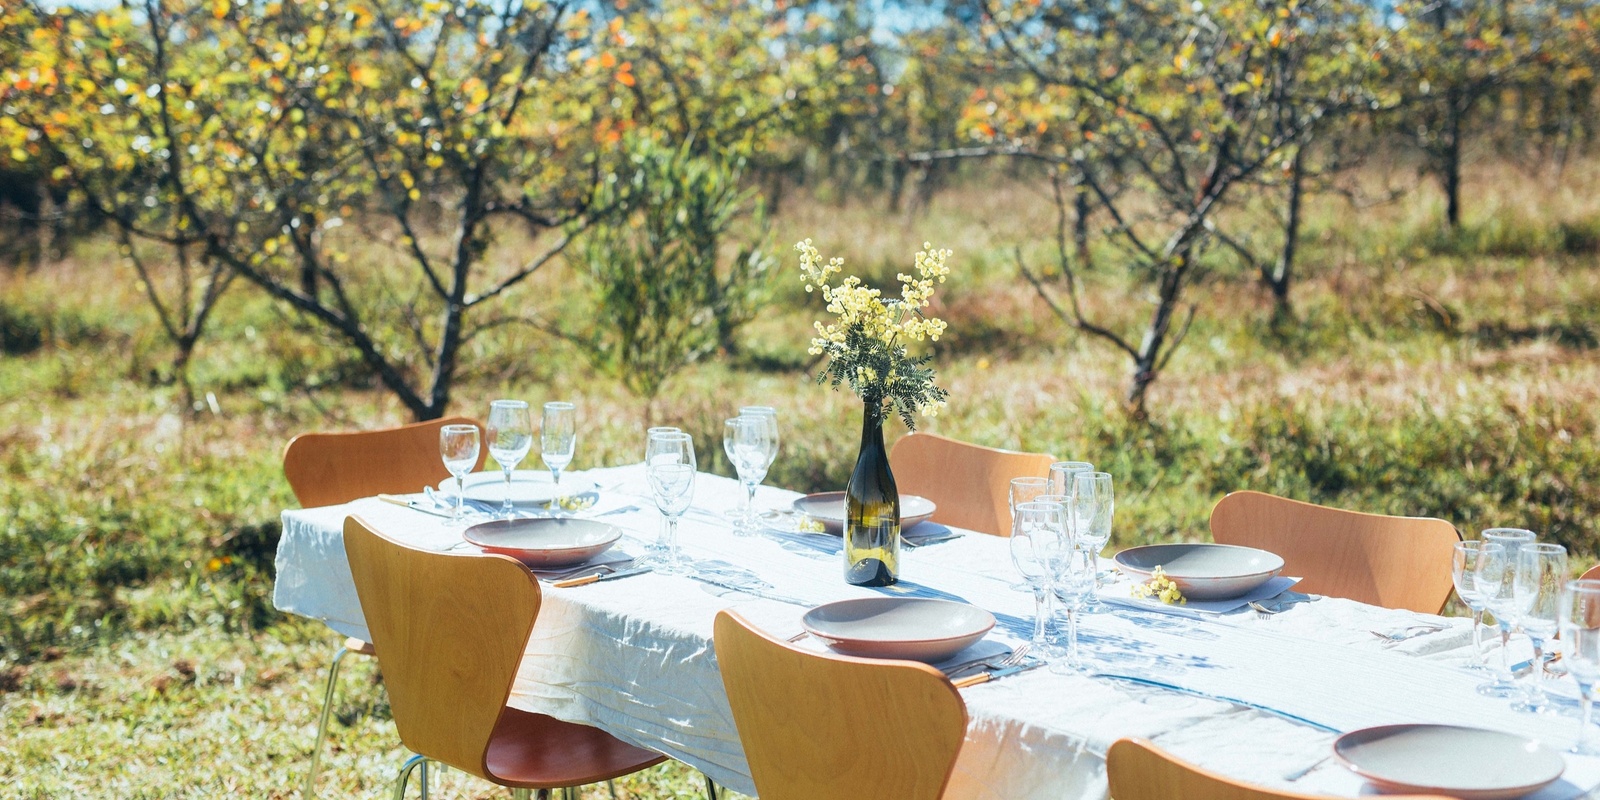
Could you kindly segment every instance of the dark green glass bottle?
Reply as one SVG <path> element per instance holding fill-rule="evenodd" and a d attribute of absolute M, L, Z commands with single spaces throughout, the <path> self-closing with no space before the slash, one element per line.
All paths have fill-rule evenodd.
<path fill-rule="evenodd" d="M 898 581 L 901 540 L 899 495 L 889 464 L 883 438 L 883 405 L 869 401 L 864 404 L 864 420 L 858 460 L 847 486 L 847 512 L 844 532 L 845 576 L 847 583 L 864 586 L 889 586 Z"/>

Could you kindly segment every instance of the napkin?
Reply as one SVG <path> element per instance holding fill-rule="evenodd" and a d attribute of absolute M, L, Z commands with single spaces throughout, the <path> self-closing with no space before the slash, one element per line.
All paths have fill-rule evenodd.
<path fill-rule="evenodd" d="M 1221 600 L 1200 601 L 1192 600 L 1182 605 L 1165 604 L 1154 598 L 1137 598 L 1129 594 L 1130 584 L 1118 583 L 1102 588 L 1097 596 L 1104 603 L 1142 610 L 1203 618 L 1236 610 L 1245 607 L 1249 603 L 1274 597 L 1289 589 L 1302 579 L 1297 577 L 1278 576 L 1266 582 L 1252 591 L 1239 597 Z"/>
<path fill-rule="evenodd" d="M 536 576 L 547 579 L 571 576 L 587 568 L 594 568 L 605 565 L 613 565 L 633 561 L 636 557 L 619 548 L 614 547 L 579 565 L 569 565 L 557 568 L 541 569 L 529 568 Z"/>

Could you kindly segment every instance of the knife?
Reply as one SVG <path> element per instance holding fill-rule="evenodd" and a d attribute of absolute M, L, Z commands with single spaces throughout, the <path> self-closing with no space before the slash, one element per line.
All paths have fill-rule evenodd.
<path fill-rule="evenodd" d="M 378 499 L 389 503 L 406 507 L 419 512 L 445 518 L 453 518 L 452 513 L 437 509 L 422 506 L 413 501 L 399 495 L 389 494 L 379 494 Z"/>
<path fill-rule="evenodd" d="M 567 588 L 586 585 L 597 582 L 606 581 L 627 577 L 652 571 L 652 566 L 640 566 L 624 570 L 607 573 L 597 573 L 578 578 L 574 578 L 552 582 L 552 586 L 560 588 Z"/>
<path fill-rule="evenodd" d="M 942 670 L 948 676 L 953 676 L 969 670 L 975 667 L 983 666 L 992 661 L 999 661 L 1011 655 L 1013 651 L 1008 649 L 1002 652 L 964 661 Z"/>
<path fill-rule="evenodd" d="M 958 680 L 952 681 L 953 686 L 959 689 L 986 683 L 1043 666 L 1047 663 L 1043 661 L 1035 661 L 1031 663 L 1003 669 L 990 671 Z"/>

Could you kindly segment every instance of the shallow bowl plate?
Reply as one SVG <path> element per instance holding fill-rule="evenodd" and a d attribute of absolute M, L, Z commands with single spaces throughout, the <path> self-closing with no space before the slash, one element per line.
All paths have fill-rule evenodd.
<path fill-rule="evenodd" d="M 513 505 L 519 508 L 543 508 L 559 496 L 568 496 L 594 492 L 597 488 L 595 482 L 564 474 L 559 493 L 548 471 L 543 470 L 515 470 L 512 474 L 510 492 Z M 464 494 L 466 499 L 500 505 L 506 497 L 506 485 L 503 472 L 496 470 L 469 474 L 464 480 Z M 454 502 L 456 491 L 455 479 L 450 477 L 437 486 L 446 502 Z"/>
<path fill-rule="evenodd" d="M 1334 751 L 1338 761 L 1385 792 L 1442 795 L 1469 800 L 1497 800 L 1521 797 L 1558 780 L 1565 768 L 1563 757 L 1537 742 L 1514 734 L 1476 728 L 1429 724 L 1405 724 L 1369 728 L 1348 733 L 1335 740 Z"/>
<path fill-rule="evenodd" d="M 489 552 L 509 555 L 532 567 L 549 568 L 580 564 L 598 555 L 613 546 L 623 536 L 621 528 L 598 521 L 572 518 L 537 518 L 529 519 L 496 520 L 471 526 L 463 532 L 463 539 Z"/>
<path fill-rule="evenodd" d="M 1132 548 L 1116 553 L 1115 560 L 1120 570 L 1137 581 L 1147 580 L 1158 565 L 1187 598 L 1193 600 L 1222 600 L 1242 596 L 1278 575 L 1285 565 L 1282 558 L 1270 552 L 1254 548 L 1229 545 L 1194 543 L 1190 544 L 1160 544 Z"/>
<path fill-rule="evenodd" d="M 897 597 L 876 597 L 845 600 L 817 606 L 803 615 L 802 624 L 809 633 L 839 653 L 861 657 L 915 660 L 930 663 L 945 660 L 982 639 L 995 624 L 995 618 L 990 612 L 969 604 L 937 599 Z"/>
<path fill-rule="evenodd" d="M 811 494 L 797 499 L 792 504 L 796 512 L 820 521 L 829 533 L 842 534 L 846 515 L 846 492 L 835 491 Z M 931 500 L 915 495 L 900 495 L 901 531 L 930 518 L 936 512 L 936 506 Z"/>

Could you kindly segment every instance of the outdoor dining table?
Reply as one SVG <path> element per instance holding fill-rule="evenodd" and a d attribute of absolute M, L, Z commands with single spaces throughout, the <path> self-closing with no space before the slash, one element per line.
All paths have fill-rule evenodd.
<path fill-rule="evenodd" d="M 1535 737 L 1563 751 L 1576 739 L 1578 724 L 1570 715 L 1514 713 L 1507 702 L 1475 693 L 1484 676 L 1463 669 L 1472 659 L 1470 621 L 1379 608 L 1337 598 L 1317 598 L 1269 615 L 1250 610 L 1202 617 L 1108 605 L 1081 618 L 1080 640 L 1089 669 L 1078 675 L 1043 668 L 961 690 L 970 715 L 967 734 L 946 795 L 951 798 L 1106 798 L 1104 753 L 1118 737 L 1143 736 L 1181 758 L 1244 781 L 1312 793 L 1355 796 L 1373 791 L 1328 756 L 1338 733 L 1381 724 L 1427 722 L 1485 727 Z M 884 594 L 966 600 L 994 613 L 998 625 L 978 647 L 1018 646 L 1031 636 L 1034 598 L 1020 588 L 1005 539 L 974 533 L 905 551 L 900 584 L 878 590 L 845 584 L 837 537 L 801 533 L 736 536 L 726 511 L 738 507 L 744 489 L 731 479 L 701 473 L 696 482 L 694 505 L 680 524 L 680 548 L 697 576 L 650 574 L 568 588 L 541 585 L 544 599 L 509 703 L 519 708 L 601 728 L 625 740 L 666 753 L 738 792 L 755 793 L 715 660 L 711 632 L 716 611 L 732 608 L 779 638 L 799 634 L 804 611 L 823 602 Z M 318 619 L 343 635 L 368 638 L 342 542 L 343 520 L 355 514 L 383 533 L 420 548 L 476 553 L 448 520 L 371 498 L 336 506 L 283 511 L 274 604 L 283 611 Z M 599 502 L 585 512 L 623 528 L 622 550 L 641 556 L 656 537 L 661 518 L 651 502 L 642 464 L 577 473 L 599 485 Z M 1569 755 L 1563 779 L 1533 796 L 1540 800 L 1589 796 L 1600 786 L 1600 760 Z M 1443 629 L 1394 643 L 1373 634 L 1415 625 L 1420 617 Z M 758 509 L 786 508 L 798 494 L 764 486 L 754 499 Z M 808 637 L 799 646 L 822 648 Z"/>

